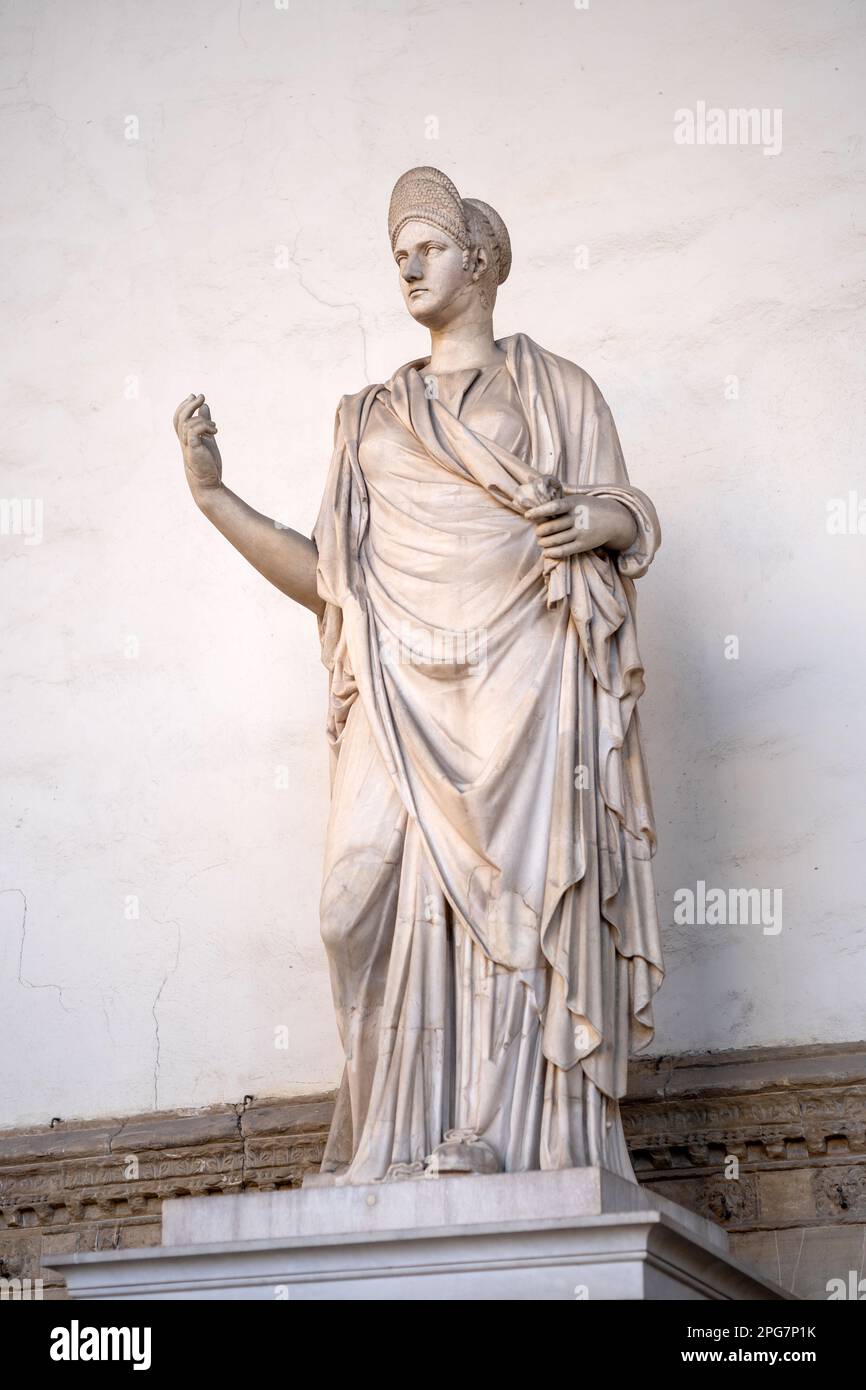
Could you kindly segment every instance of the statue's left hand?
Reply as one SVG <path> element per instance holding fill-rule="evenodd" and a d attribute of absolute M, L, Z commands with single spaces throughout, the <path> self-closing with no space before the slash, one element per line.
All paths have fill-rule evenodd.
<path fill-rule="evenodd" d="M 530 508 L 524 515 L 535 524 L 536 536 L 545 558 L 558 559 L 606 546 L 616 550 L 626 549 L 636 538 L 636 526 L 629 509 L 615 499 L 588 495 L 576 496 L 572 494 L 563 496 Z"/>

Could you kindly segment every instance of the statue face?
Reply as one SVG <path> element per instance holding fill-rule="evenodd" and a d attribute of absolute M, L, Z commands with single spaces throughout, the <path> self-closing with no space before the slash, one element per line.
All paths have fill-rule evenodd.
<path fill-rule="evenodd" d="M 462 249 L 443 231 L 433 225 L 413 220 L 401 229 L 394 247 L 394 254 L 400 275 L 400 285 L 406 307 L 414 319 L 427 327 L 436 328 L 446 325 L 458 315 L 475 288 L 471 270 L 464 269 Z"/>

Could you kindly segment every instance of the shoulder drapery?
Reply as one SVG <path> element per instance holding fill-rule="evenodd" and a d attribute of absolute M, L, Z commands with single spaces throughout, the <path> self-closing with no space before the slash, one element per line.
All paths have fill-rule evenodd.
<path fill-rule="evenodd" d="M 628 1050 L 645 1046 L 652 1037 L 652 999 L 664 975 L 650 861 L 655 845 L 652 811 L 635 707 L 645 685 L 636 636 L 634 579 L 646 571 L 660 542 L 658 518 L 648 497 L 630 485 L 613 419 L 596 385 L 581 369 L 517 334 L 501 342 L 529 426 L 531 464 L 475 432 L 426 392 L 416 363 L 407 364 L 388 381 L 343 398 L 337 411 L 333 456 L 314 536 L 319 552 L 318 589 L 326 608 L 320 623 L 322 654 L 330 675 L 328 733 L 335 760 L 350 706 L 361 698 L 374 740 L 408 814 L 416 822 L 431 865 L 454 912 L 490 960 L 525 974 L 527 986 L 544 960 L 554 972 L 544 1014 L 544 1051 L 549 1060 L 566 1069 L 580 1061 L 591 1080 L 612 1098 L 625 1092 Z M 520 487 L 551 474 L 571 494 L 613 497 L 627 507 L 636 522 L 636 538 L 626 552 L 591 551 L 545 567 L 539 551 L 537 584 L 550 618 L 551 648 L 538 679 L 516 713 L 503 713 L 501 741 L 476 781 L 454 783 L 434 737 L 427 737 L 417 717 L 428 692 L 432 710 L 441 711 L 441 680 L 403 671 L 383 658 L 384 613 L 378 584 L 372 598 L 364 552 L 370 506 L 359 450 L 374 409 L 385 407 L 427 454 L 432 466 L 482 488 L 496 505 L 521 514 Z M 514 612 L 493 615 L 487 660 L 521 637 L 508 628 Z"/>

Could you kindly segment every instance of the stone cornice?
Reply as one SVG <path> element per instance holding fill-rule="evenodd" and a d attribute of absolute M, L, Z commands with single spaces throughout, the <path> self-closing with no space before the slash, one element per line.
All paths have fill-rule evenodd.
<path fill-rule="evenodd" d="M 635 1164 L 640 1169 L 690 1170 L 720 1164 L 728 1153 L 750 1166 L 798 1165 L 804 1161 L 866 1156 L 866 1043 L 721 1053 L 690 1057 L 650 1059 L 632 1064 L 628 1101 L 623 1106 L 624 1124 Z"/>
<path fill-rule="evenodd" d="M 642 1183 L 718 1221 L 731 1231 L 752 1232 L 831 1226 L 857 1226 L 866 1221 L 866 1043 L 755 1050 L 639 1061 L 631 1066 L 629 1098 L 623 1107 L 624 1125 L 636 1174 Z M 735 1181 L 728 1176 L 730 1158 L 737 1159 Z"/>

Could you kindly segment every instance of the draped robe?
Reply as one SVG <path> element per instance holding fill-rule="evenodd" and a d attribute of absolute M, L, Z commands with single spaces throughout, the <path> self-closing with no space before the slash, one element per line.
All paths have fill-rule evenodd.
<path fill-rule="evenodd" d="M 646 571 L 661 537 L 650 499 L 630 486 L 611 412 L 588 374 L 519 334 L 498 343 L 507 356 L 499 374 L 459 373 L 441 394 L 425 385 L 422 360 L 339 402 L 332 462 L 316 527 L 323 660 L 328 670 L 332 789 L 321 910 L 345 1068 L 322 1168 L 339 1183 L 373 1181 L 422 1171 L 433 1150 L 450 1133 L 485 1141 L 505 1171 L 600 1164 L 633 1179 L 617 1103 L 626 1090 L 628 1055 L 652 1039 L 652 998 L 664 975 L 652 879 L 653 817 L 635 705 L 645 685 L 636 639 L 634 579 Z M 525 511 L 526 485 L 553 474 L 568 492 L 615 498 L 634 516 L 637 537 L 627 551 L 595 550 L 555 562 L 544 559 Z"/>

